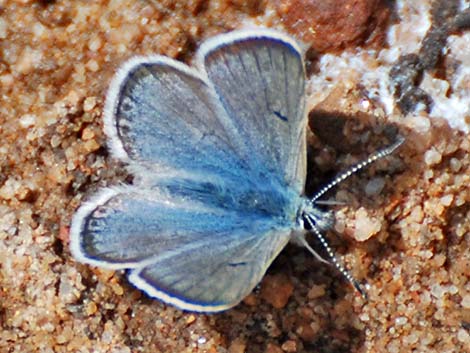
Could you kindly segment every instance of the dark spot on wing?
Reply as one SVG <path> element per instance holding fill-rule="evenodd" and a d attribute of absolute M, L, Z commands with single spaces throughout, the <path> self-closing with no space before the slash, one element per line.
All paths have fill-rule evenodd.
<path fill-rule="evenodd" d="M 243 266 L 247 265 L 247 262 L 235 262 L 233 263 L 228 263 L 228 266 L 233 267 Z"/>
<path fill-rule="evenodd" d="M 273 111 L 274 114 L 279 118 L 284 121 L 288 121 L 287 117 L 283 115 L 279 112 L 277 111 Z"/>

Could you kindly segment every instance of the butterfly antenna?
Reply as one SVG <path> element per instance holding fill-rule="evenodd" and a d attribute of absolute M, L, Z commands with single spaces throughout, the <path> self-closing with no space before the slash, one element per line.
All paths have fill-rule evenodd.
<path fill-rule="evenodd" d="M 391 154 L 405 141 L 404 137 L 399 136 L 396 141 L 392 144 L 380 150 L 373 153 L 368 158 L 353 166 L 338 175 L 329 183 L 320 189 L 310 200 L 312 205 L 316 201 L 332 188 L 360 170 L 364 168 L 374 162 L 387 156 Z"/>
<path fill-rule="evenodd" d="M 334 254 L 331 248 L 324 237 L 319 230 L 312 219 L 311 219 L 309 215 L 306 215 L 305 218 L 309 224 L 312 230 L 320 241 L 322 245 L 325 249 L 333 264 L 337 269 L 351 284 L 360 294 L 366 301 L 368 299 L 366 291 L 362 287 L 358 281 L 342 266 Z M 304 245 L 306 244 L 307 249 L 316 257 L 321 257 L 310 247 L 304 238 Z"/>

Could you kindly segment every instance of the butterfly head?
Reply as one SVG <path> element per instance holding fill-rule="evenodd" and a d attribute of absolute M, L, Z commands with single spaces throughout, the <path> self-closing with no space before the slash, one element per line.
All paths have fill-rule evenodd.
<path fill-rule="evenodd" d="M 335 219 L 334 212 L 330 211 L 326 211 L 321 209 L 313 202 L 310 199 L 304 198 L 300 208 L 297 214 L 297 221 L 303 229 L 308 229 L 312 223 L 318 230 L 323 231 L 330 229 L 333 227 Z"/>

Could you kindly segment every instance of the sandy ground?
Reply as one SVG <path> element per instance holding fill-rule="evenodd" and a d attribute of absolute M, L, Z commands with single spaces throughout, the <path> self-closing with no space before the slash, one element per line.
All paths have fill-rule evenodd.
<path fill-rule="evenodd" d="M 446 27 L 469 3 L 458 3 L 458 10 L 435 17 L 429 2 L 397 2 L 392 9 L 377 1 L 343 1 L 331 8 L 314 1 L 178 1 L 53 1 L 0 1 L 0 352 L 233 352 L 470 352 L 470 147 L 469 132 L 470 72 L 468 32 Z M 392 140 L 391 125 L 408 139 L 398 152 L 342 184 L 329 197 L 345 203 L 335 207 L 337 223 L 327 237 L 355 278 L 367 285 L 368 300 L 361 298 L 334 268 L 320 263 L 302 248 L 290 244 L 273 264 L 260 286 L 240 306 L 220 315 L 187 314 L 152 299 L 129 285 L 121 272 L 106 271 L 78 263 L 70 256 L 68 231 L 71 217 L 79 203 L 101 186 L 127 180 L 124 168 L 108 156 L 101 118 L 104 94 L 116 68 L 131 55 L 161 53 L 189 63 L 200 42 L 215 34 L 256 24 L 287 30 L 306 45 L 310 96 L 309 177 L 306 190 L 311 193 L 332 176 Z M 388 80 L 391 66 L 403 74 L 389 80 L 402 94 L 394 94 L 381 84 Z M 415 65 L 398 65 L 400 55 L 416 52 Z M 421 45 L 432 28 L 437 39 L 428 41 L 437 47 Z"/>

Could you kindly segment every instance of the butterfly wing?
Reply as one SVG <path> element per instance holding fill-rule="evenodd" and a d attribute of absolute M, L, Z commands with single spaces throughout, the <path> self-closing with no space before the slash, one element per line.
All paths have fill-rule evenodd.
<path fill-rule="evenodd" d="M 234 129 L 239 132 L 244 148 L 250 153 L 252 165 L 268 166 L 273 174 L 282 177 L 284 182 L 300 193 L 304 188 L 306 173 L 306 141 L 305 82 L 305 71 L 300 51 L 295 42 L 284 36 L 270 31 L 247 32 L 241 31 L 213 38 L 204 44 L 199 53 L 199 59 L 224 108 L 230 117 Z"/>
<path fill-rule="evenodd" d="M 208 199 L 206 191 L 200 190 L 201 194 L 206 194 L 202 200 L 189 183 L 185 189 L 169 184 L 165 186 L 142 191 L 132 187 L 106 189 L 80 208 L 74 217 L 71 230 L 72 253 L 78 260 L 99 266 L 117 269 L 131 268 L 130 281 L 150 295 L 186 310 L 199 311 L 220 311 L 237 304 L 248 294 L 261 279 L 269 265 L 290 239 L 291 223 L 285 220 L 249 210 L 222 208 L 220 194 Z"/>
<path fill-rule="evenodd" d="M 120 69 L 110 86 L 104 112 L 104 126 L 110 148 L 114 156 L 133 166 L 155 167 L 159 174 L 171 173 L 175 171 L 181 175 L 216 174 L 224 178 L 239 178 L 239 170 L 244 168 L 243 161 L 231 139 L 230 133 L 223 124 L 228 118 L 206 80 L 196 71 L 181 63 L 163 56 L 134 57 Z"/>
<path fill-rule="evenodd" d="M 238 242 L 234 242 L 228 247 L 222 244 L 210 244 L 208 249 L 199 249 L 199 254 L 189 251 L 183 259 L 179 256 L 159 258 L 155 258 L 155 261 L 142 268 L 133 270 L 130 274 L 129 279 L 132 283 L 152 296 L 185 310 L 204 312 L 216 312 L 225 310 L 234 306 L 246 297 L 261 280 L 270 264 L 283 248 L 289 239 L 290 229 L 271 231 L 267 230 L 262 232 L 258 229 L 256 233 L 252 232 L 249 237 L 240 238 Z M 184 245 L 180 248 L 184 250 Z"/>

